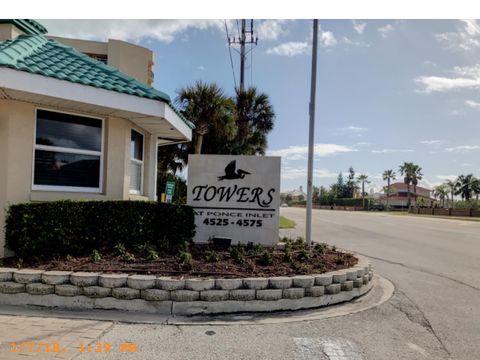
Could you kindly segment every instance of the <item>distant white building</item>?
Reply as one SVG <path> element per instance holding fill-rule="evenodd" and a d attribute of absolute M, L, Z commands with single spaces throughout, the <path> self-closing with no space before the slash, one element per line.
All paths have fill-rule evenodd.
<path fill-rule="evenodd" d="M 282 198 L 287 198 L 287 196 L 293 200 L 302 200 L 306 199 L 307 194 L 303 191 L 303 186 L 300 186 L 299 189 L 296 189 L 282 193 L 281 194 Z"/>

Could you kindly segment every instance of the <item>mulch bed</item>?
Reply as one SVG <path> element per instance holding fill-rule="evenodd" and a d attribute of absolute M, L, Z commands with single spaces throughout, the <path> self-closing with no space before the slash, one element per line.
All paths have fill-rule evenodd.
<path fill-rule="evenodd" d="M 83 271 L 110 273 L 146 274 L 169 276 L 177 278 L 191 278 L 200 277 L 221 278 L 288 276 L 310 274 L 316 274 L 343 269 L 354 266 L 358 260 L 351 254 L 338 251 L 334 248 L 324 246 L 321 250 L 319 246 L 310 248 L 294 245 L 287 250 L 288 255 L 285 257 L 285 250 L 279 249 L 250 248 L 243 246 L 231 252 L 235 246 L 228 249 L 215 249 L 211 247 L 195 245 L 189 250 L 192 260 L 187 264 L 180 254 L 159 254 L 159 260 L 148 260 L 144 257 L 135 254 L 135 260 L 125 261 L 121 256 L 112 254 L 112 251 L 101 253 L 101 258 L 94 261 L 89 257 L 73 257 L 46 260 L 38 259 L 26 259 L 22 260 L 11 258 L 3 260 L 3 266 L 40 269 L 45 270 Z"/>

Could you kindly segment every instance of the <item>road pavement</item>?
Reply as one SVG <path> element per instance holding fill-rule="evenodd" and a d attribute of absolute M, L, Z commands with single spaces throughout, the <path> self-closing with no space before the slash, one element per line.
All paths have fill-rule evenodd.
<path fill-rule="evenodd" d="M 81 353 L 69 353 L 76 359 L 249 359 L 341 360 L 400 359 L 450 359 L 471 360 L 480 358 L 480 223 L 371 213 L 313 210 L 313 238 L 319 242 L 325 242 L 369 256 L 376 272 L 394 283 L 395 291 L 391 299 L 379 306 L 349 315 L 304 321 L 219 325 L 200 324 L 185 326 L 158 324 L 129 324 L 110 321 L 77 323 L 82 320 L 69 320 L 51 324 L 55 329 L 43 332 L 50 334 L 50 338 L 70 332 L 72 328 L 82 327 L 79 337 L 88 338 L 84 332 L 91 328 L 93 341 L 113 346 L 109 352 L 96 352 L 94 347 Z M 17 359 L 21 356 L 7 353 L 11 334 L 25 333 L 25 338 L 41 340 L 43 335 L 34 327 L 39 317 L 25 316 L 16 321 L 8 316 L 0 316 L 0 343 L 3 353 L 0 358 Z M 304 234 L 304 209 L 282 208 L 282 214 L 296 221 L 297 229 L 282 231 L 291 236 Z M 121 344 L 135 344 L 134 353 L 131 347 L 120 350 Z M 51 354 L 30 354 L 39 358 L 50 358 Z M 277 318 L 288 320 L 289 314 L 279 314 Z M 73 345 L 79 343 L 70 337 Z"/>

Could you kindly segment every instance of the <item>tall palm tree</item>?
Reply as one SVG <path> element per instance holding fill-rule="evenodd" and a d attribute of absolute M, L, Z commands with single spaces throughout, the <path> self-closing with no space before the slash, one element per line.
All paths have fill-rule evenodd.
<path fill-rule="evenodd" d="M 442 185 L 435 186 L 433 192 L 434 197 L 436 198 L 438 197 L 442 203 L 442 207 L 445 207 L 445 199 L 448 198 L 449 190 L 448 186 L 445 184 L 440 184 Z"/>
<path fill-rule="evenodd" d="M 448 179 L 445 184 L 451 196 L 451 200 L 449 206 L 451 208 L 453 208 L 454 196 L 457 190 L 457 185 L 456 181 L 455 181 Z"/>
<path fill-rule="evenodd" d="M 467 175 L 461 175 L 458 177 L 456 182 L 457 186 L 456 195 L 461 195 L 462 200 L 470 200 L 472 196 L 475 178 L 474 178 L 473 174 L 469 174 Z"/>
<path fill-rule="evenodd" d="M 476 178 L 474 177 L 472 181 L 472 190 L 476 197 L 476 201 L 480 200 L 479 199 L 480 191 L 480 178 Z"/>
<path fill-rule="evenodd" d="M 402 176 L 404 176 L 404 182 L 407 186 L 407 205 L 410 210 L 411 203 L 410 196 L 410 184 L 412 183 L 413 177 L 414 168 L 414 164 L 409 162 L 404 162 L 404 164 L 399 167 L 399 171 Z"/>
<path fill-rule="evenodd" d="M 417 188 L 416 188 L 419 181 L 422 180 L 423 176 L 423 173 L 421 172 L 422 168 L 419 166 L 415 164 L 413 164 L 412 171 L 412 182 L 414 189 L 415 206 L 416 204 L 417 206 Z"/>
<path fill-rule="evenodd" d="M 236 94 L 236 123 L 237 131 L 234 140 L 230 142 L 230 153 L 235 154 L 240 154 L 251 155 L 260 154 L 264 155 L 267 147 L 267 140 L 266 136 L 273 128 L 273 123 L 275 116 L 274 111 L 268 96 L 264 93 L 259 93 L 256 88 L 252 87 L 242 91 L 238 90 Z"/>
<path fill-rule="evenodd" d="M 362 204 L 364 210 L 365 208 L 365 184 L 367 184 L 371 182 L 368 180 L 368 176 L 365 174 L 360 174 L 357 178 L 358 181 L 361 182 L 362 186 Z"/>
<path fill-rule="evenodd" d="M 383 180 L 386 181 L 387 181 L 387 198 L 386 205 L 387 211 L 389 208 L 389 204 L 390 188 L 390 184 L 391 180 L 395 180 L 396 179 L 396 175 L 394 171 L 395 170 L 385 170 L 383 173 Z"/>
<path fill-rule="evenodd" d="M 225 132 L 230 131 L 233 123 L 233 105 L 232 101 L 216 83 L 205 83 L 201 81 L 197 81 L 194 85 L 183 88 L 178 91 L 176 102 L 181 111 L 195 126 L 194 141 L 194 153 L 199 155 L 202 151 L 202 145 L 205 137 L 209 132 L 211 128 L 218 132 Z"/>

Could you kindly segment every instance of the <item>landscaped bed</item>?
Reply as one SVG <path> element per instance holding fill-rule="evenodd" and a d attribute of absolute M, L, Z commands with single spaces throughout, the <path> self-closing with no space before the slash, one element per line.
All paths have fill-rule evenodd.
<path fill-rule="evenodd" d="M 223 249 L 209 245 L 190 245 L 182 251 L 174 253 L 158 253 L 152 248 L 147 246 L 135 249 L 126 249 L 123 244 L 119 244 L 113 249 L 100 251 L 94 250 L 90 256 L 64 257 L 49 259 L 28 258 L 28 259 L 11 258 L 3 260 L 3 266 L 46 270 L 89 271 L 107 273 L 116 273 L 166 275 L 179 278 L 203 277 L 224 278 L 249 277 L 288 276 L 311 274 L 316 274 L 348 268 L 354 266 L 358 260 L 352 255 L 338 250 L 325 244 L 317 244 L 311 247 L 306 246 L 302 238 L 295 239 L 284 239 L 280 246 L 273 248 L 266 248 L 250 244 L 245 246 L 235 245 Z"/>

